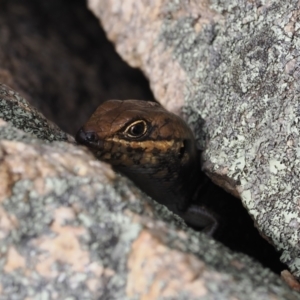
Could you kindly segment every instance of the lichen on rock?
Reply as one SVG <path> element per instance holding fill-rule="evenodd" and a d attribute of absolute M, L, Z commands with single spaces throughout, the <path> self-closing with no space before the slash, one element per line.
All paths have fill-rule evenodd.
<path fill-rule="evenodd" d="M 109 38 L 114 42 L 117 50 L 128 62 L 141 68 L 147 75 L 157 99 L 170 110 L 184 114 L 187 121 L 193 127 L 203 153 L 203 169 L 213 181 L 240 198 L 262 234 L 282 253 L 281 260 L 288 265 L 294 275 L 300 279 L 300 268 L 299 227 L 300 221 L 298 176 L 299 162 L 299 57 L 298 52 L 299 38 L 297 20 L 299 12 L 298 1 L 235 1 L 169 1 L 165 4 L 161 1 L 148 1 L 137 7 L 130 2 L 112 0 L 107 3 L 100 0 L 90 0 L 89 5 L 93 12 L 100 18 Z"/>
<path fill-rule="evenodd" d="M 265 299 L 266 295 L 275 299 L 281 299 L 287 296 L 291 299 L 297 299 L 297 295 L 284 285 L 279 277 L 244 255 L 234 253 L 222 245 L 202 234 L 187 228 L 180 219 L 172 214 L 163 206 L 146 197 L 128 180 L 114 173 L 110 166 L 97 160 L 84 148 L 60 139 L 62 132 L 54 133 L 54 142 L 49 142 L 15 127 L 13 117 L 10 122 L 0 121 L 0 203 L 1 273 L 0 285 L 2 299 L 48 298 L 59 299 L 66 297 L 94 299 L 136 299 L 146 296 L 150 299 L 195 299 L 232 296 L 251 300 L 254 294 L 257 299 Z M 14 117 L 18 119 L 24 109 L 29 112 L 24 127 L 29 129 L 36 116 L 36 110 L 28 105 L 22 106 L 23 101 L 15 105 L 20 109 Z M 44 137 L 50 125 L 44 124 L 45 132 L 39 137 Z M 9 92 L 11 88 L 1 87 Z"/>

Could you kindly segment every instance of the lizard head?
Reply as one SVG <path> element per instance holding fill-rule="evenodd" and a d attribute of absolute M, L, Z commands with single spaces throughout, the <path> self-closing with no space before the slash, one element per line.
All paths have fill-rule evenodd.
<path fill-rule="evenodd" d="M 177 163 L 184 165 L 194 157 L 196 149 L 193 135 L 190 129 L 183 120 L 174 114 L 167 111 L 160 105 L 154 102 L 135 100 L 109 100 L 99 106 L 87 122 L 78 132 L 76 136 L 76 141 L 87 146 L 99 159 L 107 162 L 115 166 L 126 167 L 132 167 L 140 165 L 147 167 L 162 164 L 164 158 L 172 164 Z"/>
<path fill-rule="evenodd" d="M 109 100 L 99 106 L 84 126 L 77 132 L 76 141 L 80 144 L 86 145 L 100 160 L 108 162 L 118 171 L 124 174 L 132 180 L 145 192 L 153 198 L 181 216 L 187 222 L 198 228 L 215 228 L 215 218 L 205 209 L 197 206 L 197 210 L 192 207 L 188 208 L 190 203 L 196 200 L 200 188 L 206 182 L 201 171 L 199 153 L 196 146 L 192 131 L 181 118 L 166 110 L 158 103 L 135 100 Z"/>

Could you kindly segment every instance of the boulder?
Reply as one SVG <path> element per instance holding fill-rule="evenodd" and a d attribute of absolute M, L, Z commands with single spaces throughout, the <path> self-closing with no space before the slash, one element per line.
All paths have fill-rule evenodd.
<path fill-rule="evenodd" d="M 277 250 L 282 252 L 281 260 L 288 265 L 292 273 L 300 279 L 300 244 L 299 171 L 300 166 L 299 125 L 299 41 L 297 17 L 299 12 L 299 1 L 239 1 L 235 0 L 189 1 L 143 1 L 138 3 L 128 0 L 88 0 L 89 7 L 100 20 L 103 27 L 119 53 L 130 65 L 141 68 L 148 78 L 156 99 L 171 111 L 182 114 L 194 130 L 200 146 L 203 150 L 203 169 L 213 181 L 241 199 L 262 235 L 275 246 Z"/>
<path fill-rule="evenodd" d="M 73 140 L 51 123 L 16 92 L 1 83 L 0 88 L 1 120 L 0 125 L 0 230 L 1 245 L 0 290 L 1 299 L 196 299 L 225 299 L 233 297 L 243 299 L 298 299 L 299 295 L 283 283 L 280 277 L 245 255 L 232 252 L 227 248 L 204 234 L 189 229 L 182 221 L 163 206 L 156 203 L 136 188 L 129 180 L 114 173 L 110 166 L 95 159 L 88 150 L 75 144 Z"/>

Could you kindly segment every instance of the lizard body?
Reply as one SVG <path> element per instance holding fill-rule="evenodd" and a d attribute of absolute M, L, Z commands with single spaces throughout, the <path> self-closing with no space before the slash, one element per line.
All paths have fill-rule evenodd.
<path fill-rule="evenodd" d="M 176 115 L 167 111 L 159 103 L 134 100 L 110 100 L 100 105 L 84 126 L 77 132 L 76 139 L 78 143 L 86 145 L 99 159 L 109 163 L 118 171 L 130 178 L 133 182 L 154 199 L 167 207 L 172 211 L 180 216 L 189 224 L 199 229 L 204 229 L 208 234 L 212 234 L 217 226 L 217 222 L 213 214 L 203 207 L 194 204 L 205 181 L 205 176 L 201 171 L 199 154 L 192 131 L 184 121 Z"/>

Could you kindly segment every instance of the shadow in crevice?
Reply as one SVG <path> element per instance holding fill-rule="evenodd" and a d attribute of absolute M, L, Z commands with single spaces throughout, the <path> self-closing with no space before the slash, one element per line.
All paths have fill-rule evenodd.
<path fill-rule="evenodd" d="M 280 253 L 266 240 L 262 237 L 254 225 L 254 222 L 243 205 L 241 200 L 224 191 L 223 189 L 213 183 L 208 179 L 205 193 L 199 197 L 199 204 L 203 205 L 213 211 L 218 217 L 219 225 L 217 230 L 214 235 L 214 238 L 228 247 L 232 250 L 244 253 L 256 259 L 266 267 L 279 274 L 282 270 L 287 269 L 286 265 L 280 262 Z"/>
<path fill-rule="evenodd" d="M 85 0 L 53 0 L 49 1 L 31 0 L 1 0 L 0 19 L 0 80 L 21 93 L 30 103 L 41 111 L 46 117 L 54 122 L 67 132 L 73 134 L 82 126 L 99 104 L 109 99 L 143 99 L 152 100 L 153 96 L 150 90 L 148 82 L 140 71 L 128 66 L 115 51 L 113 46 L 107 39 L 95 16 L 87 8 Z M 1 74 L 9 74 L 5 79 Z"/>

